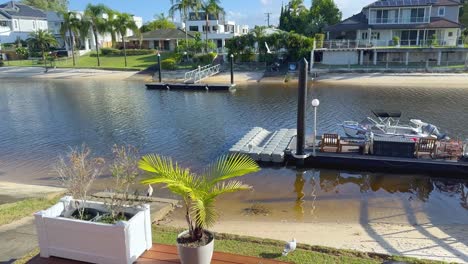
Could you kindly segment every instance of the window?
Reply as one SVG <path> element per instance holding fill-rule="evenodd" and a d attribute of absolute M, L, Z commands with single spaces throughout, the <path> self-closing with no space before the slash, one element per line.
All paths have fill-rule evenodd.
<path fill-rule="evenodd" d="M 448 32 L 448 37 L 453 37 L 453 32 Z"/>
<path fill-rule="evenodd" d="M 197 31 L 197 33 L 199 29 L 198 26 L 190 26 L 189 29 L 189 31 Z"/>
<path fill-rule="evenodd" d="M 371 39 L 376 40 L 380 40 L 380 32 L 372 32 L 371 37 Z"/>
<path fill-rule="evenodd" d="M 364 39 L 368 39 L 368 32 L 362 32 L 361 35 L 361 39 L 366 40 Z"/>
<path fill-rule="evenodd" d="M 32 25 L 33 29 L 36 29 L 36 22 L 34 21 L 32 21 Z"/>
<path fill-rule="evenodd" d="M 7 21 L 0 21 L 0 27 L 7 27 Z"/>
<path fill-rule="evenodd" d="M 425 8 L 414 8 L 412 9 L 411 10 L 411 15 L 410 22 L 413 23 L 420 23 L 424 22 L 425 14 Z"/>
<path fill-rule="evenodd" d="M 207 27 L 205 26 L 202 27 L 204 33 L 205 32 L 207 31 Z M 208 30 L 209 32 L 209 28 L 208 26 Z"/>
<path fill-rule="evenodd" d="M 438 16 L 442 17 L 445 16 L 445 7 L 439 7 L 438 12 Z"/>
<path fill-rule="evenodd" d="M 214 32 L 217 32 L 218 28 L 218 26 L 213 26 L 212 28 Z"/>
<path fill-rule="evenodd" d="M 16 20 L 14 20 L 14 28 L 17 29 L 18 29 L 18 21 Z"/>

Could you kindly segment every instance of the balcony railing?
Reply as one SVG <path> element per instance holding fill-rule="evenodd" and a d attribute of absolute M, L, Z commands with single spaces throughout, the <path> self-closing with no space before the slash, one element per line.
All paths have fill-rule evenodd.
<path fill-rule="evenodd" d="M 373 18 L 369 20 L 369 24 L 402 24 L 421 23 L 429 23 L 430 21 L 430 17 L 426 16 L 424 17 L 410 17 L 390 18 Z"/>
<path fill-rule="evenodd" d="M 335 40 L 319 42 L 317 40 L 315 43 L 315 49 L 347 49 L 370 48 L 404 48 L 427 47 L 449 47 L 460 46 L 464 45 L 461 38 L 455 42 L 446 40 L 419 40 L 414 39 L 410 40 L 400 40 L 398 44 L 391 40 Z"/>

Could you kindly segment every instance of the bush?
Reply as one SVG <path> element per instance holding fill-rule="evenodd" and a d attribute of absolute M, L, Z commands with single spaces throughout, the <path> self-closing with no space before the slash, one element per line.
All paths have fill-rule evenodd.
<path fill-rule="evenodd" d="M 4 63 L 2 59 L 0 59 L 0 67 L 4 66 Z"/>
<path fill-rule="evenodd" d="M 244 52 L 245 53 L 240 54 L 240 61 L 243 62 L 254 62 L 256 58 L 255 55 L 252 51 L 248 50 Z"/>
<path fill-rule="evenodd" d="M 169 58 L 167 59 L 166 59 L 162 61 L 161 60 L 161 65 L 162 69 L 167 70 L 175 70 L 176 68 L 176 60 L 173 58 Z"/>
<path fill-rule="evenodd" d="M 18 47 L 17 49 L 16 47 L 16 51 L 15 49 L 17 55 L 22 59 L 24 59 L 28 58 L 29 54 L 29 53 L 28 49 L 27 49 L 23 47 Z"/>
<path fill-rule="evenodd" d="M 193 62 L 196 64 L 200 65 L 204 65 L 211 64 L 215 58 L 216 58 L 217 54 L 212 52 L 212 53 L 205 54 L 199 55 L 195 55 L 193 58 Z"/>
<path fill-rule="evenodd" d="M 314 37 L 316 41 L 316 48 L 323 48 L 324 41 L 325 37 L 325 34 L 315 34 L 315 37 Z"/>
<path fill-rule="evenodd" d="M 119 55 L 120 55 L 120 50 L 112 48 L 101 48 L 100 50 L 102 55 L 106 56 Z"/>
<path fill-rule="evenodd" d="M 157 52 L 155 50 L 147 49 L 127 49 L 126 52 L 127 56 L 143 55 L 147 55 L 154 54 Z M 105 56 L 124 56 L 124 50 L 122 50 L 111 48 L 101 48 L 100 50 L 102 55 Z"/>
<path fill-rule="evenodd" d="M 393 45 L 395 46 L 400 45 L 400 38 L 398 36 L 394 36 L 393 39 Z"/>

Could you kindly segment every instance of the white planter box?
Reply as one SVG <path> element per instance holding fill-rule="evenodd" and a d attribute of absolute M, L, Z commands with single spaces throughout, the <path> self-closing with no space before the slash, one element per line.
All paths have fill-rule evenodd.
<path fill-rule="evenodd" d="M 130 264 L 137 260 L 141 254 L 152 247 L 152 239 L 150 213 L 149 205 L 144 205 L 138 208 L 128 208 L 127 212 L 135 215 L 128 221 L 121 221 L 115 224 L 106 224 L 59 217 L 63 213 L 68 216 L 75 210 L 73 197 L 68 196 L 61 199 L 59 203 L 46 210 L 35 213 L 35 221 L 39 244 L 40 252 L 40 256 L 47 258 L 52 256 L 94 263 L 113 264 Z M 103 203 L 88 201 L 85 207 L 106 211 Z"/>

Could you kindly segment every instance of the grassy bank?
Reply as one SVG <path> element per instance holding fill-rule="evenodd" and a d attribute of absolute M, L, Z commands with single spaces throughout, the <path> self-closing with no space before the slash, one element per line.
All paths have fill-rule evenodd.
<path fill-rule="evenodd" d="M 157 64 L 157 55 L 153 54 L 147 55 L 143 55 L 127 56 L 128 67 L 125 67 L 124 58 L 123 56 L 100 56 L 101 67 L 98 67 L 97 62 L 97 58 L 90 53 L 85 55 L 76 57 L 76 66 L 74 67 L 72 58 L 63 58 L 59 59 L 54 62 L 55 66 L 60 68 L 83 68 L 104 69 L 127 70 L 132 70 L 139 71 L 144 70 Z M 45 67 L 42 63 L 38 65 L 38 59 L 26 60 L 6 61 L 5 66 L 12 66 Z M 161 53 L 161 61 L 171 56 L 171 53 Z M 187 68 L 192 69 L 191 64 L 186 67 L 180 65 L 179 68 L 183 69 Z"/>
<path fill-rule="evenodd" d="M 28 216 L 32 216 L 32 214 L 38 211 L 42 210 L 51 206 L 58 202 L 59 196 L 52 198 L 31 198 L 12 203 L 9 203 L 0 205 L 0 226 L 7 224 Z"/>

